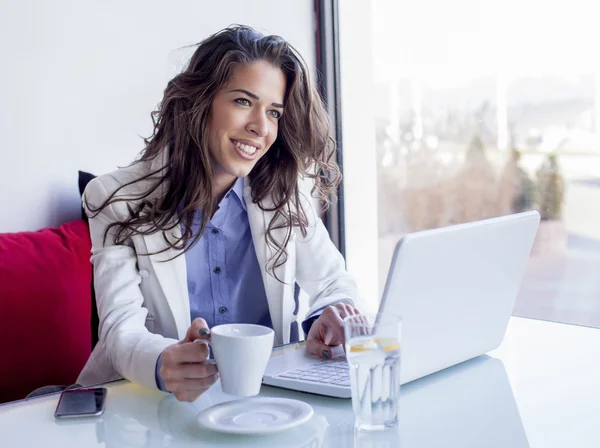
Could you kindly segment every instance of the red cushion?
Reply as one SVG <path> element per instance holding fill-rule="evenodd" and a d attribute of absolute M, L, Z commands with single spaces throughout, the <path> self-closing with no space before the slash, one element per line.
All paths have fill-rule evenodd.
<path fill-rule="evenodd" d="M 38 387 L 51 384 L 66 385 L 73 384 L 91 352 L 91 275 L 90 252 L 91 246 L 88 227 L 84 221 L 76 220 L 56 228 L 30 232 L 0 234 L 0 389 L 0 402 L 22 398 Z"/>

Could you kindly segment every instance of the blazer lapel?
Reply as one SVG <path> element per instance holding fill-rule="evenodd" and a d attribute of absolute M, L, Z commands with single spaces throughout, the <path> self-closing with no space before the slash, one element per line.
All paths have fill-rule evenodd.
<path fill-rule="evenodd" d="M 147 249 L 147 253 L 154 254 L 149 256 L 152 266 L 164 295 L 173 315 L 179 339 L 183 339 L 190 324 L 190 309 L 187 285 L 187 274 L 185 256 L 180 255 L 182 251 L 170 248 L 167 244 L 162 231 L 149 235 L 144 235 L 143 238 Z M 161 154 L 151 162 L 151 172 L 157 171 L 168 164 L 168 147 Z M 171 242 L 175 242 L 177 238 L 181 238 L 181 229 L 177 226 L 167 234 Z M 151 196 L 159 199 L 166 191 L 167 185 L 163 183 Z"/>
<path fill-rule="evenodd" d="M 284 305 L 285 285 L 278 281 L 274 276 L 267 272 L 267 264 L 273 255 L 273 249 L 267 246 L 265 238 L 266 230 L 273 213 L 263 211 L 257 204 L 253 203 L 252 199 L 251 190 L 246 178 L 244 181 L 244 198 L 246 205 L 251 232 L 258 262 L 260 266 L 271 318 L 275 335 L 274 345 L 280 345 L 289 340 L 289 324 L 286 326 L 286 320 L 284 316 Z M 286 270 L 288 263 L 278 268 L 276 271 L 279 278 L 285 281 L 287 276 Z M 281 234 L 285 235 L 285 229 L 280 229 L 274 232 L 274 237 L 281 241 Z"/>
<path fill-rule="evenodd" d="M 149 256 L 153 269 L 168 304 L 171 309 L 178 333 L 179 339 L 183 339 L 185 336 L 190 324 L 190 309 L 187 285 L 187 275 L 185 257 L 179 250 L 169 248 L 164 239 L 162 232 L 158 232 L 151 235 L 145 235 L 144 240 L 149 254 L 156 253 L 168 248 L 165 252 Z M 173 238 L 179 238 L 182 234 L 177 226 L 171 233 Z"/>

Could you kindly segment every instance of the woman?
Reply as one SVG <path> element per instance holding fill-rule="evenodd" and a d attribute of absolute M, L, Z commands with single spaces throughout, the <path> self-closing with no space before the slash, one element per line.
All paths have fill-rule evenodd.
<path fill-rule="evenodd" d="M 249 322 L 273 327 L 276 345 L 297 339 L 295 283 L 310 295 L 309 318 L 303 322 L 309 352 L 324 358 L 332 356 L 329 347 L 343 343 L 342 318 L 356 313 L 357 289 L 313 207 L 309 192 L 302 192 L 303 180 L 312 179 L 321 199 L 327 199 L 338 184 L 341 176 L 334 160 L 335 145 L 330 141 L 327 115 L 299 54 L 279 36 L 264 36 L 245 26 L 236 26 L 223 30 L 201 42 L 184 71 L 169 82 L 158 110 L 153 113 L 154 130 L 138 160 L 130 166 L 93 180 L 85 190 L 84 201 L 90 224 L 96 295 L 100 321 L 99 341 L 77 382 L 85 385 L 122 377 L 145 386 L 171 391 L 180 400 L 193 401 L 218 379 L 217 367 L 205 362 L 208 355 L 205 344 L 194 344 L 195 339 L 210 338 L 210 327 L 223 322 Z"/>

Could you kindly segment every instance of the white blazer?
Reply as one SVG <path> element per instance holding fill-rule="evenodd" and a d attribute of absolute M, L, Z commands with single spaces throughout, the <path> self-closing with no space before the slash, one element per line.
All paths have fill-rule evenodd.
<path fill-rule="evenodd" d="M 113 380 L 121 377 L 150 388 L 156 388 L 155 369 L 158 356 L 168 346 L 184 338 L 191 323 L 185 256 L 174 257 L 181 252 L 171 248 L 158 255 L 144 256 L 167 248 L 162 231 L 146 237 L 137 235 L 130 238 L 126 245 L 114 245 L 114 227 L 104 243 L 105 230 L 110 223 L 124 220 L 129 215 L 127 204 L 133 207 L 140 201 L 130 199 L 147 190 L 153 181 L 145 180 L 120 189 L 116 197 L 131 198 L 126 202 L 113 203 L 96 216 L 89 219 L 92 247 L 91 261 L 93 265 L 94 281 L 99 318 L 99 341 L 78 378 L 77 383 L 85 386 Z M 276 271 L 283 284 L 266 271 L 265 267 L 274 251 L 265 242 L 266 229 L 274 213 L 264 211 L 252 201 L 250 186 L 244 184 L 244 194 L 250 227 L 258 261 L 261 268 L 269 310 L 275 334 L 275 345 L 290 342 L 290 324 L 298 318 L 294 314 L 294 282 L 309 295 L 309 314 L 341 300 L 347 300 L 360 307 L 356 283 L 346 271 L 344 259 L 331 241 L 308 196 L 303 194 L 303 206 L 308 218 L 308 234 L 305 238 L 294 228 L 287 247 L 288 261 Z M 163 154 L 151 162 L 144 162 L 98 177 L 89 183 L 84 193 L 85 200 L 93 207 L 98 207 L 120 186 L 160 168 L 166 161 Z M 285 241 L 286 229 L 272 232 L 277 241 Z M 181 235 L 178 225 L 171 231 L 174 238 Z M 154 192 L 151 197 L 156 197 L 163 193 L 164 187 Z"/>

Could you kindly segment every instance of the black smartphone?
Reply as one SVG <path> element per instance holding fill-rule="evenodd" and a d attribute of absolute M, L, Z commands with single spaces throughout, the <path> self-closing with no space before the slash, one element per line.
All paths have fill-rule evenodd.
<path fill-rule="evenodd" d="M 61 395 L 54 416 L 58 419 L 89 417 L 102 415 L 104 411 L 107 389 L 103 387 L 87 388 L 71 389 L 63 391 Z"/>

